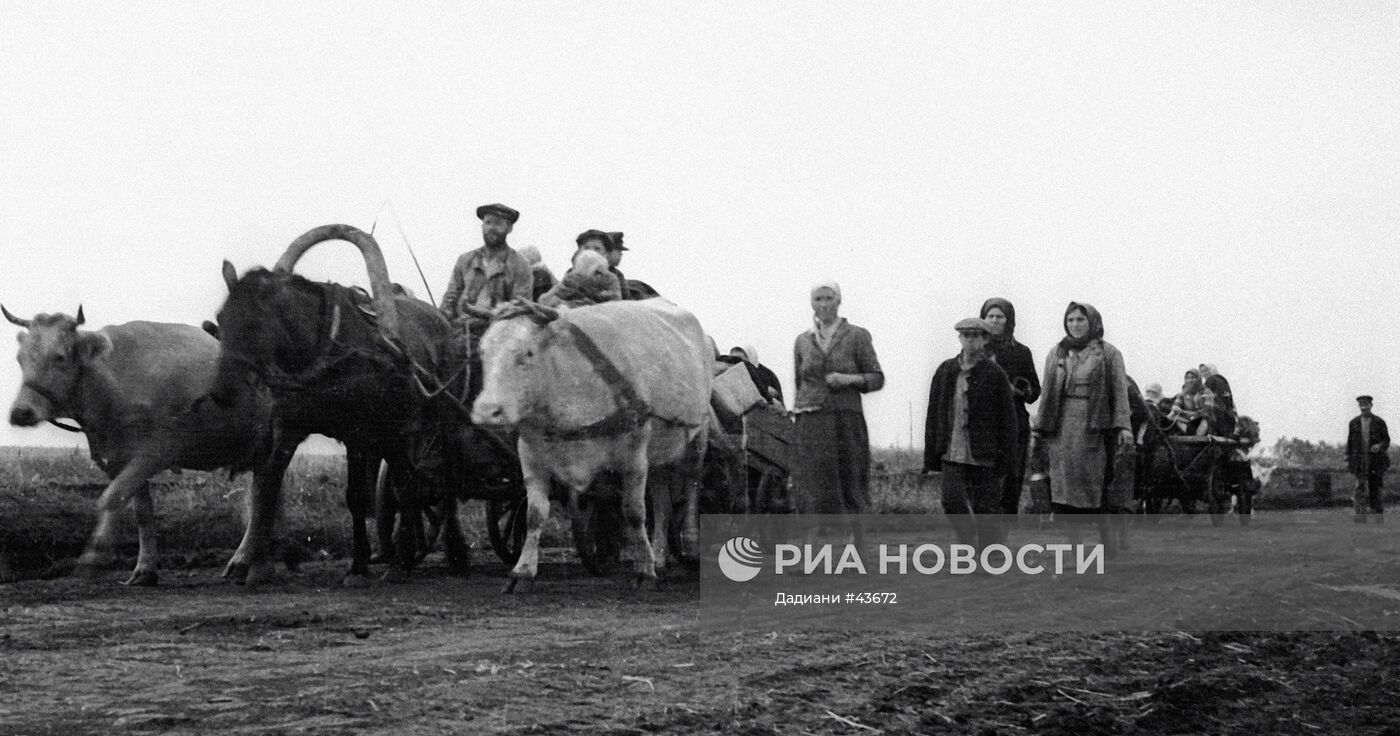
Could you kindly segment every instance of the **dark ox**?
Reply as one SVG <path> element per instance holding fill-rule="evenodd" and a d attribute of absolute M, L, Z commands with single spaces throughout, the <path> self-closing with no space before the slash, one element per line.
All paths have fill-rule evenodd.
<path fill-rule="evenodd" d="M 649 470 L 680 474 L 687 492 L 682 542 L 696 542 L 695 495 L 710 414 L 711 356 L 702 329 L 693 315 L 660 298 L 643 301 L 619 301 L 558 312 L 525 302 L 498 316 L 482 338 L 483 388 L 473 406 L 473 423 L 514 427 L 519 431 L 518 449 L 528 499 L 527 530 L 522 550 L 505 590 L 514 590 L 520 581 L 533 581 L 537 571 L 540 532 L 549 514 L 551 478 L 568 486 L 570 510 L 579 513 L 579 499 L 600 472 L 615 471 L 621 478 L 623 523 L 634 554 L 637 584 L 652 582 L 668 557 L 668 533 L 672 502 L 669 491 L 652 493 L 653 533 L 649 539 L 645 524 Z M 653 483 L 654 490 L 670 487 Z"/>
<path fill-rule="evenodd" d="M 23 383 L 9 413 L 11 424 L 25 427 L 69 417 L 86 436 L 93 461 L 112 479 L 98 501 L 99 519 L 80 562 L 80 570 L 91 571 L 111 562 L 115 513 L 130 499 L 136 513 L 139 532 L 139 555 L 127 585 L 157 584 L 157 528 L 147 480 L 167 468 L 248 470 L 258 467 L 271 447 L 270 396 L 247 388 L 231 392 L 224 407 L 197 401 L 213 384 L 219 356 L 219 343 L 194 326 L 137 321 L 90 331 L 77 329 L 85 322 L 81 307 L 76 318 L 61 314 L 40 314 L 26 321 L 4 310 L 7 320 L 28 330 L 18 335 Z"/>
<path fill-rule="evenodd" d="M 230 293 L 217 318 L 221 349 L 212 396 L 220 404 L 249 383 L 267 384 L 274 394 L 274 414 L 282 427 L 269 463 L 280 479 L 297 446 L 313 432 L 340 440 L 346 445 L 347 469 L 346 503 L 352 518 L 352 564 L 344 582 L 361 585 L 369 574 L 370 548 L 366 524 L 381 458 L 386 462 L 406 505 L 420 497 L 413 487 L 430 439 L 452 432 L 454 417 L 438 412 L 424 392 L 423 380 L 433 381 L 439 374 L 451 327 L 432 305 L 394 294 L 379 247 L 367 233 L 343 224 L 315 228 L 294 241 L 272 271 L 254 267 L 240 278 L 226 261 L 222 271 Z M 274 527 L 281 504 L 281 482 L 255 487 L 245 536 L 224 573 L 239 582 L 255 582 L 270 573 Z M 370 276 L 373 298 L 338 284 L 314 283 L 290 272 L 298 259 L 314 245 L 330 240 L 346 240 L 361 250 Z M 450 561 L 461 569 L 466 566 L 467 552 L 454 509 L 444 513 Z M 400 574 L 412 564 L 412 551 L 400 550 L 390 574 Z"/>

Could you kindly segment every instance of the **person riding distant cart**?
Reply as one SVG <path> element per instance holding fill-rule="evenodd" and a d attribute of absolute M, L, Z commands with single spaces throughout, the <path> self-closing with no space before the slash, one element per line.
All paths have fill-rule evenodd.
<path fill-rule="evenodd" d="M 1236 434 L 1237 410 L 1230 384 L 1214 364 L 1201 363 L 1198 368 L 1206 392 L 1207 402 L 1206 410 L 1212 435 L 1231 436 Z"/>

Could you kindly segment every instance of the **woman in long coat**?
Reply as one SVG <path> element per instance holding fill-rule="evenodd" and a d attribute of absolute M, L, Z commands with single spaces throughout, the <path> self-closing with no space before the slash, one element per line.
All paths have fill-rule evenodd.
<path fill-rule="evenodd" d="M 979 315 L 993 331 L 989 336 L 989 350 L 1010 381 L 1017 420 L 1017 444 L 1011 467 L 1003 480 L 1001 507 L 999 513 L 1015 516 L 1019 511 L 1030 433 L 1028 405 L 1037 401 L 1042 390 L 1030 349 L 1015 339 L 1016 314 L 1014 306 L 1006 299 L 990 298 L 982 306 Z"/>
<path fill-rule="evenodd" d="M 837 514 L 866 512 L 870 507 L 870 452 L 867 428 L 863 415 L 861 394 L 881 389 L 885 379 L 875 353 L 870 333 L 837 315 L 842 295 L 836 282 L 823 282 L 810 290 L 815 324 L 796 338 L 794 352 L 796 384 L 795 413 L 795 436 L 800 460 L 795 471 L 798 512 L 805 513 Z"/>
<path fill-rule="evenodd" d="M 1042 385 L 1044 390 L 1034 430 L 1044 449 L 1050 478 L 1052 510 L 1068 523 L 1072 538 L 1076 542 L 1085 521 L 1097 523 L 1106 544 L 1109 538 L 1104 511 L 1105 480 L 1113 452 L 1132 445 L 1127 375 L 1121 353 L 1104 339 L 1103 321 L 1097 310 L 1088 304 L 1070 302 L 1063 321 L 1066 336 L 1047 355 Z M 1117 551 L 1109 544 L 1109 553 Z"/>

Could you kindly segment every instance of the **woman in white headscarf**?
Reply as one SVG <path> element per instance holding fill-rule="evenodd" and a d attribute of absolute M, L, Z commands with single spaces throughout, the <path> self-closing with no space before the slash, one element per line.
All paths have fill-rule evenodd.
<path fill-rule="evenodd" d="M 870 453 L 867 429 L 862 410 L 861 394 L 881 389 L 885 380 L 868 331 L 837 315 L 841 301 L 840 286 L 829 280 L 815 285 L 809 293 L 814 314 L 814 325 L 796 338 L 794 350 L 796 389 L 794 408 L 799 462 L 794 474 L 797 496 L 797 510 L 801 513 L 862 513 L 870 509 L 869 477 Z"/>

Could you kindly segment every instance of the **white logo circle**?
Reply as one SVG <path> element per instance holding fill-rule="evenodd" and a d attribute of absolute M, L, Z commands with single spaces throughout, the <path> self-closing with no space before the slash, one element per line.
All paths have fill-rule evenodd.
<path fill-rule="evenodd" d="M 718 554 L 718 564 L 722 573 L 731 580 L 737 582 L 746 582 L 757 576 L 762 569 L 763 555 L 758 542 L 746 537 L 735 537 L 726 542 Z"/>

